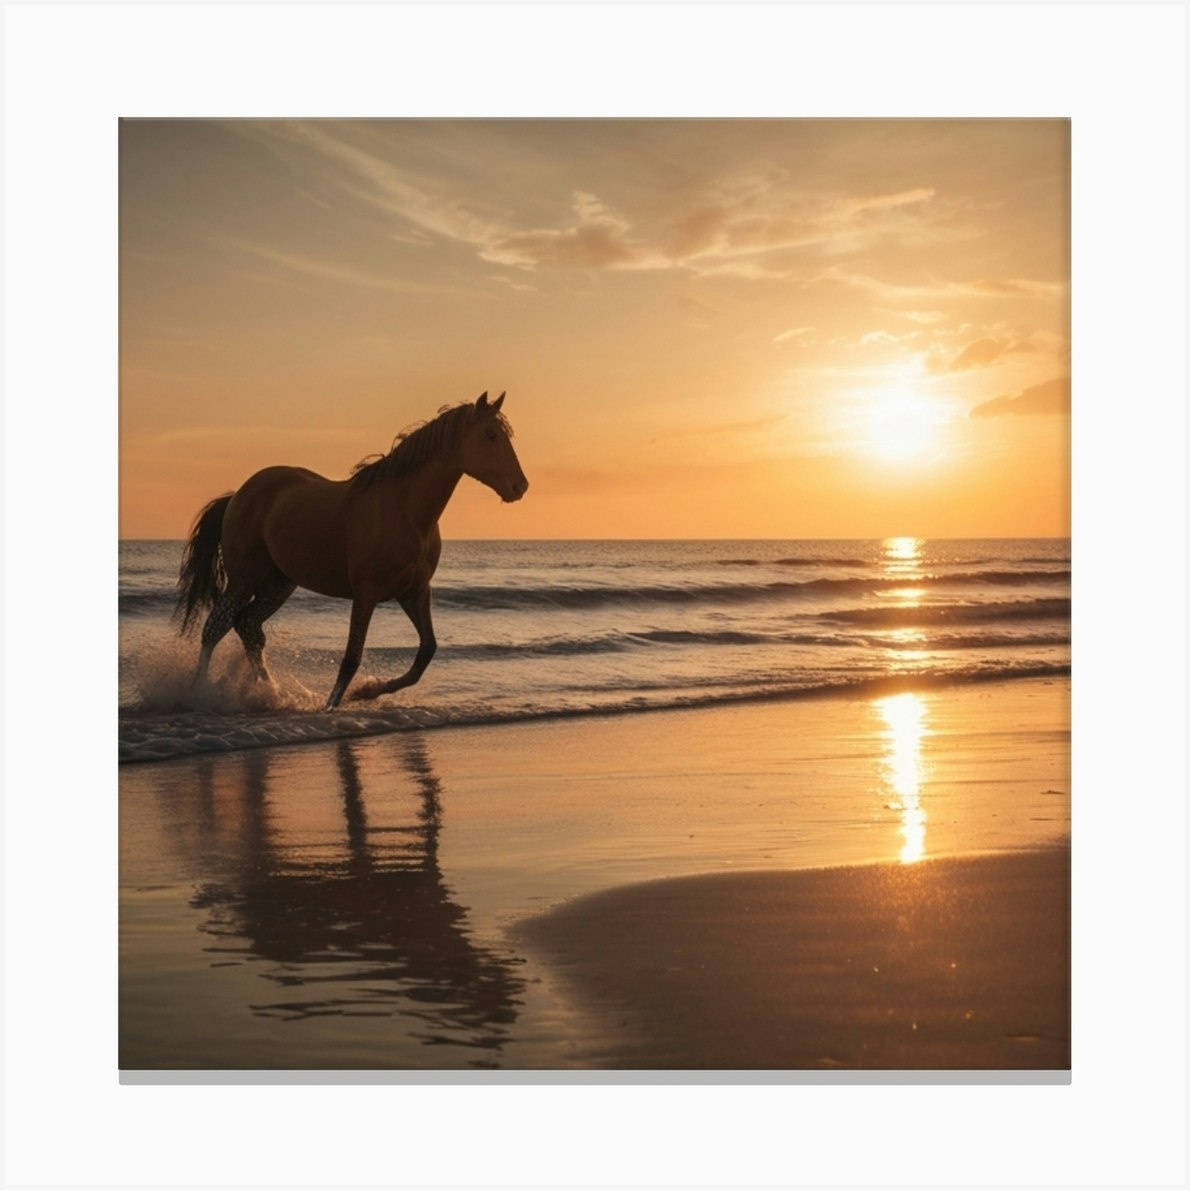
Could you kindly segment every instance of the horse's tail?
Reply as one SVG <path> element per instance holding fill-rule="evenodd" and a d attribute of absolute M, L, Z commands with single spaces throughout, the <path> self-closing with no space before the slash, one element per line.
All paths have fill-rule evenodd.
<path fill-rule="evenodd" d="M 224 515 L 234 493 L 227 493 L 213 500 L 202 509 L 196 518 L 184 551 L 178 582 L 178 596 L 175 617 L 181 619 L 181 633 L 188 632 L 202 609 L 210 607 L 226 587 L 226 578 L 220 546 Z"/>

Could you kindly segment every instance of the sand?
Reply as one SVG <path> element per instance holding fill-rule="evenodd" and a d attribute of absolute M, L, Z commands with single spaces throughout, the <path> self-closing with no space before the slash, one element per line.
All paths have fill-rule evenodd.
<path fill-rule="evenodd" d="M 120 1060 L 122 1069 L 390 1069 L 394 1070 L 1064 1068 L 1068 1063 L 1069 682 L 1022 680 L 868 699 L 807 700 L 493 727 L 414 732 L 123 766 L 120 776 Z"/>
<path fill-rule="evenodd" d="M 714 875 L 653 882 L 585 897 L 523 925 L 517 936 L 562 972 L 571 994 L 600 1020 L 585 1056 L 592 1066 L 650 1069 L 879 1069 L 883 1070 L 1064 1069 L 1069 1068 L 1069 851 L 1056 848 L 1015 854 L 799 872 Z"/>

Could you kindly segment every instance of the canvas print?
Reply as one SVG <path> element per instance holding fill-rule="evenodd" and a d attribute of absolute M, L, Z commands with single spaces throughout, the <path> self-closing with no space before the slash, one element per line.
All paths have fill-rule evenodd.
<path fill-rule="evenodd" d="M 119 675 L 119 1065 L 123 1071 L 511 1071 L 1068 1072 L 1070 1067 L 1070 126 L 1056 119 L 475 120 L 123 120 L 119 126 L 120 408 Z"/>

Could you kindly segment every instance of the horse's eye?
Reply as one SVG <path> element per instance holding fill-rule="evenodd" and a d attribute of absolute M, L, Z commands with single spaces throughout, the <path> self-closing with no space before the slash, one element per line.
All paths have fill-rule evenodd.
<path fill-rule="evenodd" d="M 497 432 L 493 429 L 487 430 L 486 436 L 489 441 L 495 441 L 497 437 Z"/>

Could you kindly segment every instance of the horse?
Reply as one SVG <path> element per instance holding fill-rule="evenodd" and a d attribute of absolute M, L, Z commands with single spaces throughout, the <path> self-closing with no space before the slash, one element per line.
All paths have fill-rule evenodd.
<path fill-rule="evenodd" d="M 199 511 L 186 544 L 179 575 L 176 613 L 185 636 L 207 608 L 194 684 L 206 680 L 213 649 L 232 628 L 239 636 L 257 680 L 268 681 L 263 625 L 298 588 L 352 601 L 346 650 L 325 709 L 337 708 L 359 666 L 371 617 L 378 602 L 396 599 L 418 632 L 418 650 L 406 674 L 388 681 L 374 681 L 352 692 L 352 699 L 370 699 L 411 686 L 420 679 L 437 649 L 432 623 L 430 584 L 442 552 L 438 522 L 463 474 L 482 482 L 508 503 L 522 499 L 529 485 L 511 443 L 512 429 L 501 409 L 506 394 L 490 402 L 486 390 L 476 401 L 443 408 L 435 418 L 399 436 L 387 454 L 360 461 L 347 479 L 335 481 L 300 467 L 272 466 L 255 473 L 238 489 L 214 499 Z"/>

